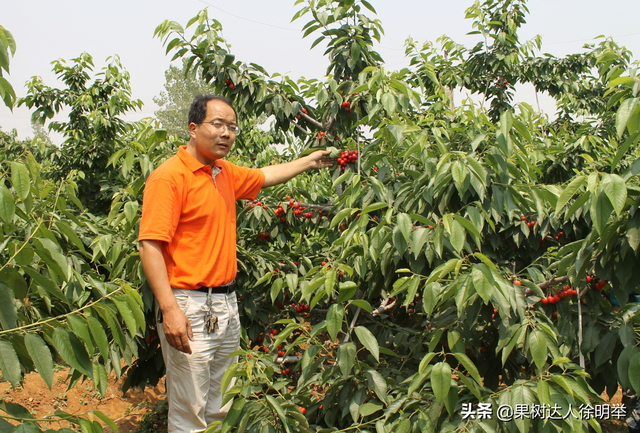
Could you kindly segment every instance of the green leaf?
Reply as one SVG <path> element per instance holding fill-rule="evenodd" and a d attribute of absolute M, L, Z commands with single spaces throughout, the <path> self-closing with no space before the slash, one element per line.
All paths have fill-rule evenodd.
<path fill-rule="evenodd" d="M 17 355 L 11 343 L 5 340 L 0 340 L 0 370 L 2 373 L 4 379 L 9 381 L 14 388 L 19 385 L 21 378 L 21 374 L 20 363 Z"/>
<path fill-rule="evenodd" d="M 350 215 L 354 213 L 357 209 L 349 208 L 345 208 L 347 209 L 343 209 L 337 213 L 334 217 L 331 222 L 330 228 L 333 228 L 345 218 Z"/>
<path fill-rule="evenodd" d="M 365 373 L 369 389 L 375 392 L 375 393 L 382 402 L 386 403 L 387 399 L 387 383 L 381 374 L 377 370 L 368 369 Z"/>
<path fill-rule="evenodd" d="M 272 303 L 276 303 L 275 302 L 282 289 L 284 285 L 284 281 L 280 278 L 277 278 L 272 285 L 271 288 L 270 294 Z"/>
<path fill-rule="evenodd" d="M 379 362 L 379 346 L 377 341 L 375 337 L 370 330 L 363 326 L 356 326 L 354 330 L 359 340 L 368 351 L 373 355 L 375 359 Z"/>
<path fill-rule="evenodd" d="M 337 275 L 336 270 L 332 269 L 328 271 L 327 271 L 324 282 L 325 288 L 325 293 L 330 297 L 331 297 L 337 280 Z"/>
<path fill-rule="evenodd" d="M 546 339 L 541 335 L 541 331 L 537 330 L 534 330 L 528 334 L 528 343 L 531 354 L 534 361 L 537 367 L 541 371 L 546 363 L 547 357 L 547 350 Z"/>
<path fill-rule="evenodd" d="M 383 202 L 378 202 L 369 205 L 364 208 L 361 212 L 361 214 L 365 214 L 384 208 L 388 207 L 388 204 Z"/>
<path fill-rule="evenodd" d="M 296 274 L 287 274 L 285 278 L 286 280 L 287 286 L 289 290 L 291 293 L 295 293 L 298 285 L 298 275 Z"/>
<path fill-rule="evenodd" d="M 495 283 L 491 274 L 490 270 L 483 264 L 477 264 L 473 266 L 471 276 L 474 288 L 486 304 L 490 303 L 495 287 Z M 483 272 L 486 268 L 487 271 Z"/>
<path fill-rule="evenodd" d="M 639 352 L 632 356 L 629 362 L 628 373 L 629 382 L 637 394 L 640 394 L 640 352 Z"/>
<path fill-rule="evenodd" d="M 30 182 L 28 170 L 26 166 L 20 162 L 12 161 L 11 164 L 11 182 L 20 200 L 24 202 L 29 194 L 30 188 Z"/>
<path fill-rule="evenodd" d="M 68 304 L 68 301 L 64 294 L 56 284 L 50 279 L 41 274 L 34 269 L 28 266 L 23 266 L 22 268 L 32 279 L 32 284 L 35 282 L 37 285 L 43 288 L 48 292 L 56 297 L 60 300 L 64 302 L 64 304 Z"/>
<path fill-rule="evenodd" d="M 17 313 L 14 293 L 11 287 L 0 280 L 0 322 L 3 330 L 9 330 L 15 328 L 17 323 Z"/>
<path fill-rule="evenodd" d="M 15 200 L 13 195 L 4 185 L 0 185 L 0 217 L 5 223 L 10 224 L 12 223 L 15 215 Z"/>
<path fill-rule="evenodd" d="M 454 214 L 454 216 L 455 220 L 459 222 L 466 230 L 470 232 L 479 239 L 483 239 L 481 234 L 478 230 L 471 222 L 464 218 L 456 214 Z"/>
<path fill-rule="evenodd" d="M 48 238 L 44 237 L 36 238 L 33 243 L 37 253 L 55 272 L 67 282 L 69 279 L 69 271 L 66 257 L 64 255 L 60 246 Z"/>
<path fill-rule="evenodd" d="M 471 376 L 478 384 L 482 386 L 483 384 L 482 378 L 479 373 L 475 365 L 468 356 L 462 353 L 452 353 L 457 359 L 464 367 Z"/>
<path fill-rule="evenodd" d="M 88 354 L 93 355 L 95 349 L 88 327 L 87 322 L 80 316 L 76 314 L 72 314 L 67 316 L 67 322 L 73 333 L 84 343 L 87 350 Z"/>
<path fill-rule="evenodd" d="M 381 103 L 384 108 L 386 111 L 388 116 L 390 116 L 395 112 L 396 106 L 396 99 L 394 95 L 394 94 L 387 92 L 382 95 L 381 99 Z"/>
<path fill-rule="evenodd" d="M 282 424 L 286 431 L 290 432 L 285 413 L 282 407 L 278 401 L 270 395 L 266 394 L 267 401 L 279 417 Z"/>
<path fill-rule="evenodd" d="M 465 230 L 458 220 L 454 220 L 452 224 L 451 231 L 451 236 L 450 240 L 452 245 L 457 252 L 460 253 L 464 245 L 466 234 Z"/>
<path fill-rule="evenodd" d="M 348 305 L 353 305 L 366 311 L 370 313 L 373 311 L 372 307 L 368 301 L 364 300 L 357 299 L 355 300 L 351 300 Z"/>
<path fill-rule="evenodd" d="M 423 227 L 417 227 L 412 234 L 412 239 L 411 248 L 414 254 L 414 258 L 417 259 L 418 255 L 422 252 L 422 248 L 427 241 L 429 236 L 429 230 Z"/>
<path fill-rule="evenodd" d="M 352 281 L 347 281 L 339 284 L 339 291 L 338 302 L 341 303 L 351 300 L 357 291 L 357 284 Z"/>
<path fill-rule="evenodd" d="M 221 433 L 226 433 L 230 431 L 236 424 L 240 418 L 243 409 L 246 402 L 245 398 L 235 398 L 228 412 L 223 421 Z"/>
<path fill-rule="evenodd" d="M 539 380 L 537 386 L 537 391 L 538 399 L 541 404 L 546 404 L 550 405 L 554 403 L 553 402 L 550 395 L 549 386 L 547 382 L 543 380 Z"/>
<path fill-rule="evenodd" d="M 67 222 L 62 220 L 59 220 L 54 223 L 57 228 L 67 236 L 67 237 L 79 250 L 84 252 L 85 248 L 83 243 L 76 233 Z"/>
<path fill-rule="evenodd" d="M 611 217 L 612 213 L 614 209 L 606 194 L 602 192 L 597 196 L 592 199 L 591 208 L 591 218 L 594 226 L 598 233 L 601 234 L 603 233 L 606 226 Z"/>
<path fill-rule="evenodd" d="M 328 308 L 326 319 L 327 331 L 331 337 L 331 341 L 335 341 L 337 334 L 341 331 L 343 323 L 345 312 L 344 307 L 340 304 L 333 304 Z"/>
<path fill-rule="evenodd" d="M 584 183 L 586 176 L 581 175 L 576 177 L 575 177 L 563 191 L 560 195 L 557 201 L 556 205 L 556 209 L 555 213 L 556 217 L 560 214 L 560 212 L 573 196 L 576 192 Z"/>
<path fill-rule="evenodd" d="M 58 327 L 54 332 L 52 338 L 54 347 L 62 359 L 69 365 L 87 376 L 91 377 L 93 369 L 91 362 L 83 345 L 79 339 L 72 333 L 70 333 L 62 327 Z"/>
<path fill-rule="evenodd" d="M 106 363 L 109 358 L 109 348 L 107 336 L 103 326 L 98 319 L 92 316 L 87 316 L 87 322 L 89 330 L 93 338 L 93 340 L 98 348 L 103 358 L 103 362 Z"/>
<path fill-rule="evenodd" d="M 89 413 L 96 415 L 99 418 L 113 430 L 115 431 L 113 432 L 119 433 L 119 430 L 115 422 L 107 416 L 102 412 L 98 410 L 94 410 Z"/>
<path fill-rule="evenodd" d="M 401 231 L 406 241 L 408 242 L 411 236 L 412 227 L 412 223 L 411 219 L 409 215 L 405 213 L 399 213 L 397 217 L 397 221 Z"/>
<path fill-rule="evenodd" d="M 615 174 L 604 174 L 601 184 L 605 193 L 614 207 L 618 216 L 622 213 L 627 197 L 627 189 L 624 180 L 619 176 Z"/>
<path fill-rule="evenodd" d="M 450 365 L 445 362 L 438 362 L 433 368 L 431 372 L 431 385 L 436 399 L 439 403 L 443 403 L 447 398 L 451 385 L 452 373 Z"/>
<path fill-rule="evenodd" d="M 639 349 L 633 346 L 626 346 L 620 354 L 618 358 L 616 368 L 617 366 L 618 379 L 623 389 L 627 389 L 631 388 L 631 384 L 629 380 L 629 368 L 630 362 L 634 355 L 640 353 Z"/>
<path fill-rule="evenodd" d="M 122 299 L 115 297 L 111 299 L 116 306 L 131 336 L 135 336 L 137 331 L 137 324 L 135 319 L 126 302 Z"/>
<path fill-rule="evenodd" d="M 363 404 L 359 407 L 358 412 L 361 416 L 366 417 L 371 415 L 374 413 L 384 409 L 384 404 L 378 401 L 370 401 L 368 402 Z"/>
<path fill-rule="evenodd" d="M 28 333 L 25 336 L 25 346 L 29 355 L 34 363 L 36 369 L 49 389 L 52 389 L 54 375 L 52 354 L 46 344 L 38 334 Z"/>
<path fill-rule="evenodd" d="M 350 373 L 355 363 L 356 353 L 356 345 L 352 342 L 348 342 L 340 345 L 338 350 L 337 357 L 338 365 L 342 373 L 343 377 L 347 377 Z"/>
<path fill-rule="evenodd" d="M 628 121 L 638 105 L 639 98 L 630 98 L 625 100 L 621 103 L 619 108 L 616 114 L 616 129 L 618 138 L 621 138 L 623 134 Z"/>

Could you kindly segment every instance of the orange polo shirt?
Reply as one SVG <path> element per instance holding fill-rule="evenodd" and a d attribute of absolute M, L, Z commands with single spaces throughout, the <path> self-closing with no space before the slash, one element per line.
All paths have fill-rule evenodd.
<path fill-rule="evenodd" d="M 264 184 L 264 175 L 261 170 L 237 166 L 227 161 L 217 160 L 214 166 L 222 170 L 213 179 L 211 167 L 200 163 L 186 151 L 186 146 L 181 146 L 177 154 L 160 165 L 148 178 L 145 186 L 141 220 L 138 241 L 151 240 L 160 241 L 170 283 L 173 288 L 194 289 L 204 286 L 219 286 L 231 282 L 237 275 L 236 251 L 236 210 L 235 201 L 239 199 L 254 199 Z"/>

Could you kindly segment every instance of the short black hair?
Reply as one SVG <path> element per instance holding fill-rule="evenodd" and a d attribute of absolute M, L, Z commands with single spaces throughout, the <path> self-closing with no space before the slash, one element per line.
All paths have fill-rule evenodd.
<path fill-rule="evenodd" d="M 188 118 L 188 126 L 192 123 L 199 124 L 203 122 L 206 117 L 207 111 L 207 105 L 209 101 L 214 100 L 218 100 L 223 102 L 230 106 L 233 110 L 237 120 L 237 113 L 232 103 L 231 99 L 223 96 L 217 95 L 197 95 L 194 99 L 190 107 Z"/>

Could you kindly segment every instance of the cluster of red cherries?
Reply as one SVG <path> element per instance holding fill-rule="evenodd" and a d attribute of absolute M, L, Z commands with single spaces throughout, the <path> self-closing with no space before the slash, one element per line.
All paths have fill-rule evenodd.
<path fill-rule="evenodd" d="M 586 279 L 587 284 L 589 284 L 593 286 L 596 290 L 600 291 L 607 285 L 607 281 L 605 280 L 601 280 L 596 277 L 587 276 Z"/>
<path fill-rule="evenodd" d="M 569 285 L 565 285 L 562 289 L 557 292 L 554 296 L 549 296 L 545 298 L 542 298 L 541 302 L 545 305 L 550 304 L 555 304 L 561 301 L 562 299 L 574 296 L 577 296 L 577 290 L 569 288 Z"/>
<path fill-rule="evenodd" d="M 294 303 L 291 305 L 295 307 L 296 312 L 300 313 L 309 311 L 310 307 L 309 304 L 304 303 L 306 302 L 302 302 L 299 304 Z"/>
<path fill-rule="evenodd" d="M 264 232 L 260 232 L 259 235 L 259 241 L 263 241 L 267 242 L 270 241 L 270 236 L 268 233 Z"/>
<path fill-rule="evenodd" d="M 262 203 L 263 202 L 256 200 L 258 199 L 254 199 L 251 205 L 250 204 L 250 208 L 255 208 L 253 207 L 260 206 L 264 208 L 264 209 L 268 209 L 268 207 L 267 205 Z"/>
<path fill-rule="evenodd" d="M 344 171 L 348 163 L 353 163 L 357 161 L 358 157 L 358 151 L 356 150 L 352 150 L 350 151 L 344 151 L 340 153 L 340 157 L 337 160 L 338 165 L 341 166 L 341 171 Z"/>

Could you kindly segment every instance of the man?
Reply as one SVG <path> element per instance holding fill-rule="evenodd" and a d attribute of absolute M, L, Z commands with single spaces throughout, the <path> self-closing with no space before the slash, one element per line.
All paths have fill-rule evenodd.
<path fill-rule="evenodd" d="M 238 359 L 226 357 L 239 348 L 240 325 L 235 293 L 236 259 L 236 220 L 235 201 L 239 199 L 255 199 L 260 189 L 285 182 L 304 171 L 329 167 L 333 161 L 327 158 L 329 151 L 318 151 L 292 162 L 256 169 L 236 166 L 222 159 L 230 152 L 239 130 L 235 111 L 229 99 L 211 95 L 197 97 L 190 108 L 189 117 L 190 142 L 151 174 L 145 187 L 142 216 L 138 240 L 141 259 L 147 280 L 156 298 L 158 309 L 158 329 L 167 372 L 166 383 L 169 405 L 169 432 L 202 432 L 210 423 L 224 418 L 229 407 L 221 408 L 222 394 L 221 381 L 227 367 Z"/>

